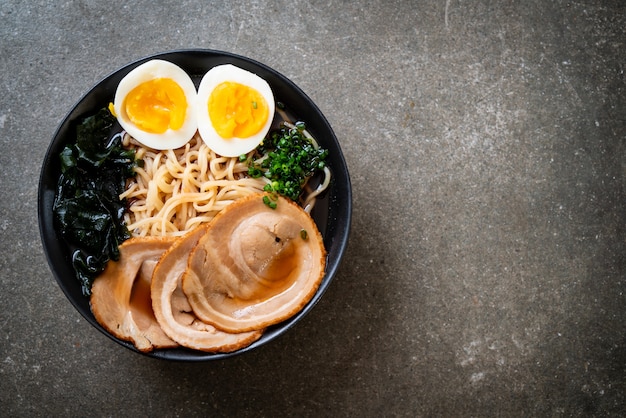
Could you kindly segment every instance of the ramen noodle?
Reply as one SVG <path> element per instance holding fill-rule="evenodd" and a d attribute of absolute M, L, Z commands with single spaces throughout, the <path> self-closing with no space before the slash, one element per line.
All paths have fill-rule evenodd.
<path fill-rule="evenodd" d="M 228 158 L 217 155 L 207 147 L 197 134 L 186 146 L 173 150 L 158 151 L 143 147 L 126 133 L 123 142 L 126 147 L 135 148 L 137 158 L 144 160 L 143 167 L 135 167 L 136 174 L 135 178 L 120 197 L 128 199 L 130 203 L 125 218 L 129 230 L 133 236 L 176 236 L 181 235 L 201 224 L 209 221 L 222 209 L 237 199 L 253 193 L 261 192 L 268 180 L 262 177 L 254 179 L 247 176 L 248 167 L 246 161 L 241 161 L 236 157 Z"/>
<path fill-rule="evenodd" d="M 255 193 L 260 193 L 270 181 L 266 177 L 252 178 L 248 176 L 248 162 L 254 153 L 252 150 L 243 161 L 238 157 L 222 157 L 211 150 L 202 140 L 197 133 L 185 146 L 178 149 L 159 151 L 144 147 L 125 132 L 122 145 L 136 150 L 136 158 L 143 160 L 143 167 L 135 167 L 136 175 L 120 198 L 126 198 L 130 203 L 125 215 L 125 221 L 132 236 L 180 236 L 199 225 L 210 221 L 215 215 L 229 204 L 242 197 Z M 331 175 L 329 170 L 326 166 L 323 171 L 323 177 L 316 188 L 305 187 L 302 205 L 305 211 L 310 213 L 314 206 L 318 195 L 328 187 Z M 305 129 L 304 133 L 317 149 L 318 143 Z"/>

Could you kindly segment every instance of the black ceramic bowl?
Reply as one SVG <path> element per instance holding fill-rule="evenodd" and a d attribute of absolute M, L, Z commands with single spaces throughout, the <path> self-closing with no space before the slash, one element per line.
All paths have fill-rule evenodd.
<path fill-rule="evenodd" d="M 207 50 L 180 50 L 147 57 L 125 66 L 105 78 L 82 97 L 60 124 L 53 137 L 46 154 L 41 173 L 38 195 L 38 210 L 40 231 L 44 250 L 55 278 L 68 299 L 88 322 L 115 341 L 131 350 L 138 352 L 132 344 L 118 339 L 107 332 L 95 319 L 90 309 L 88 298 L 83 295 L 71 263 L 71 256 L 69 248 L 55 228 L 52 209 L 57 182 L 60 175 L 59 153 L 68 142 L 73 139 L 73 130 L 78 121 L 105 106 L 113 100 L 118 83 L 131 70 L 146 61 L 157 58 L 173 62 L 185 70 L 192 78 L 197 86 L 203 74 L 216 65 L 229 63 L 253 72 L 266 80 L 272 88 L 277 102 L 284 103 L 288 112 L 297 118 L 305 121 L 308 129 L 323 147 L 329 150 L 328 166 L 332 172 L 332 181 L 323 198 L 316 204 L 312 215 L 323 236 L 328 255 L 325 276 L 318 291 L 310 302 L 297 314 L 288 320 L 269 328 L 261 338 L 246 348 L 228 354 L 213 354 L 181 348 L 156 350 L 145 355 L 157 358 L 182 361 L 203 361 L 225 358 L 254 349 L 276 338 L 292 327 L 310 311 L 327 289 L 336 273 L 348 241 L 352 210 L 351 186 L 347 167 L 338 141 L 330 125 L 320 110 L 305 93 L 286 77 L 263 64 L 241 56 L 223 52 Z"/>

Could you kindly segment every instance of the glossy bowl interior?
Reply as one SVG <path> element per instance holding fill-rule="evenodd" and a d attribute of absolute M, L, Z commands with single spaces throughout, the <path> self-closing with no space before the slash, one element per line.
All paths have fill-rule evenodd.
<path fill-rule="evenodd" d="M 351 221 L 352 201 L 351 185 L 347 168 L 339 143 L 330 125 L 320 110 L 304 92 L 283 75 L 263 64 L 241 56 L 225 52 L 208 50 L 180 50 L 150 56 L 129 64 L 112 73 L 97 84 L 79 100 L 59 125 L 47 150 L 41 172 L 38 194 L 38 209 L 40 233 L 45 254 L 55 279 L 68 299 L 86 320 L 103 333 L 126 348 L 140 353 L 132 344 L 112 336 L 96 321 L 90 309 L 89 299 L 82 294 L 80 285 L 74 274 L 69 248 L 55 228 L 52 210 L 57 182 L 60 175 L 59 153 L 68 142 L 72 140 L 75 126 L 84 117 L 94 113 L 112 101 L 118 84 L 123 77 L 135 67 L 151 59 L 163 59 L 177 64 L 191 76 L 197 87 L 202 76 L 211 68 L 217 65 L 230 63 L 253 72 L 265 79 L 271 86 L 277 102 L 285 103 L 287 112 L 306 122 L 307 128 L 324 148 L 329 150 L 328 165 L 332 173 L 332 180 L 329 188 L 313 210 L 312 216 L 321 231 L 328 254 L 326 272 L 320 287 L 311 301 L 297 314 L 288 320 L 269 328 L 261 338 L 246 348 L 230 353 L 213 354 L 182 348 L 156 350 L 145 355 L 157 358 L 180 361 L 203 361 L 226 358 L 249 351 L 267 343 L 287 331 L 312 309 L 327 289 L 336 273 L 347 245 Z"/>

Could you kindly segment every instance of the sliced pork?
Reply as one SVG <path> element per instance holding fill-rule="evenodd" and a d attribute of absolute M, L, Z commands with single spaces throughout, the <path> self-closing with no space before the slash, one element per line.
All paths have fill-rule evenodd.
<path fill-rule="evenodd" d="M 171 348 L 179 345 L 164 333 L 156 320 L 151 306 L 150 295 L 150 289 L 152 273 L 160 257 L 172 244 L 176 238 L 156 237 L 132 238 L 120 245 L 120 261 L 109 261 L 104 271 L 95 280 L 92 286 L 92 294 L 90 300 L 92 311 L 97 321 L 108 331 L 119 339 L 132 342 L 139 351 L 148 352 L 156 348 Z"/>
<path fill-rule="evenodd" d="M 192 249 L 187 268 L 183 273 L 182 288 L 194 312 L 202 321 L 228 332 L 242 332 L 262 329 L 287 319 L 303 308 L 316 292 L 324 276 L 326 254 L 322 237 L 310 215 L 291 200 L 266 194 L 257 194 L 239 200 L 229 205 L 213 219 L 206 231 L 199 236 L 197 245 Z"/>

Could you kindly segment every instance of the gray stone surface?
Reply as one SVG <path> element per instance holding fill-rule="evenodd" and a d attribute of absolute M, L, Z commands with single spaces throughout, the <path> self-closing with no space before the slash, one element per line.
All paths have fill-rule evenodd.
<path fill-rule="evenodd" d="M 622 1 L 343 1 L 216 1 L 129 2 L 113 1 L 21 2 L 0 0 L 0 193 L 0 414 L 4 416 L 614 416 L 626 414 L 625 178 L 626 174 L 626 7 Z M 36 206 L 37 185 L 42 159 L 56 126 L 82 94 L 119 66 L 149 54 L 181 48 L 207 48 L 229 51 L 259 60 L 291 78 L 317 103 L 334 127 L 348 162 L 354 189 L 354 216 L 350 244 L 337 277 L 317 307 L 292 331 L 259 350 L 221 362 L 198 364 L 169 363 L 140 356 L 112 342 L 87 323 L 66 300 L 47 266 L 38 232 Z"/>

